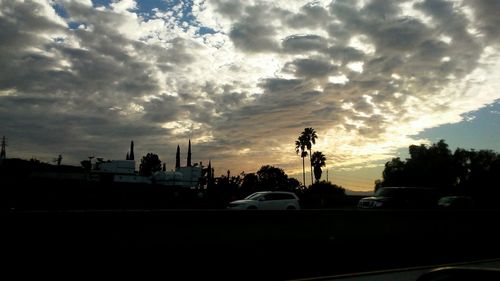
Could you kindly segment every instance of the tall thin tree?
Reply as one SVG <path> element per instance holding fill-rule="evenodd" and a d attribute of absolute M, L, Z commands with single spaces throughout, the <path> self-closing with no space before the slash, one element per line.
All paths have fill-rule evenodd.
<path fill-rule="evenodd" d="M 178 144 L 177 148 L 176 157 L 176 161 L 175 168 L 180 168 L 180 147 Z"/>
<path fill-rule="evenodd" d="M 305 177 L 305 163 L 304 158 L 307 157 L 306 144 L 306 140 L 304 136 L 302 135 L 301 134 L 295 142 L 295 150 L 298 155 L 300 151 L 300 157 L 302 158 L 303 170 L 303 185 L 306 186 Z"/>
<path fill-rule="evenodd" d="M 135 142 L 131 141 L 130 149 L 129 160 L 133 160 L 135 159 L 134 154 L 134 143 Z"/>
<path fill-rule="evenodd" d="M 311 155 L 312 157 L 312 145 L 314 145 L 317 138 L 318 138 L 316 132 L 313 128 L 309 127 L 310 128 L 305 128 L 303 132 L 302 131 L 301 136 L 303 136 L 306 147 L 309 152 L 311 168 L 311 185 L 313 182 L 313 169 Z"/>

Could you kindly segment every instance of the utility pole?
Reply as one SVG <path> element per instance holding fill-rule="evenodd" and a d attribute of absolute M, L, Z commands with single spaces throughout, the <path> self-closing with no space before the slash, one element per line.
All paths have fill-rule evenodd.
<path fill-rule="evenodd" d="M 191 142 L 189 138 L 188 152 L 187 159 L 187 167 L 191 167 L 192 166 L 191 161 Z"/>
<path fill-rule="evenodd" d="M 6 140 L 4 135 L 2 139 L 1 150 L 0 155 L 0 159 L 6 159 Z"/>

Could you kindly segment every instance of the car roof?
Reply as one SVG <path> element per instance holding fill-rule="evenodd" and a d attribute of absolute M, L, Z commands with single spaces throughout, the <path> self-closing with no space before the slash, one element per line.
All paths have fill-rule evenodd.
<path fill-rule="evenodd" d="M 294 194 L 293 192 L 281 191 L 261 191 L 253 193 L 256 194 L 262 194 L 277 193 L 293 194 Z"/>

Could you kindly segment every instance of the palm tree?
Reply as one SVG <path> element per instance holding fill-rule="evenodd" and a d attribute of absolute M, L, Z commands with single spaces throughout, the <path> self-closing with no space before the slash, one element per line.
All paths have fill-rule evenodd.
<path fill-rule="evenodd" d="M 304 136 L 302 135 L 301 134 L 295 142 L 295 149 L 297 154 L 299 154 L 300 151 L 300 155 L 302 159 L 303 165 L 303 185 L 306 186 L 305 179 L 305 163 L 304 158 L 307 157 L 308 154 L 306 150 L 306 140 Z"/>
<path fill-rule="evenodd" d="M 316 131 L 312 128 L 305 128 L 301 135 L 304 139 L 307 150 L 309 150 L 309 156 L 311 157 L 312 155 L 312 145 L 315 144 L 317 137 Z M 313 182 L 313 172 L 312 157 L 311 159 L 310 157 L 311 165 L 311 185 Z"/>
<path fill-rule="evenodd" d="M 322 173 L 321 167 L 324 167 L 326 164 L 326 157 L 322 152 L 318 151 L 315 151 L 311 157 L 311 164 L 314 168 L 314 176 L 316 180 L 318 183 L 321 177 Z"/>

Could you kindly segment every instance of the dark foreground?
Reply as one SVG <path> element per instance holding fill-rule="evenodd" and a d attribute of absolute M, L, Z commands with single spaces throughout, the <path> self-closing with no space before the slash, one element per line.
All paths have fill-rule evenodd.
<path fill-rule="evenodd" d="M 404 267 L 467 261 L 480 258 L 497 258 L 500 248 L 498 222 L 500 210 L 451 211 L 436 210 L 430 211 L 415 210 L 395 211 L 329 210 L 273 211 L 181 210 L 129 211 L 121 210 L 109 211 L 85 211 L 5 212 L 1 213 L 2 223 L 1 244 L 2 252 L 7 258 L 3 268 L 15 268 L 18 275 L 35 273 L 37 280 L 43 276 L 73 279 L 81 275 L 96 279 L 126 277 L 141 280 L 282 280 Z"/>

